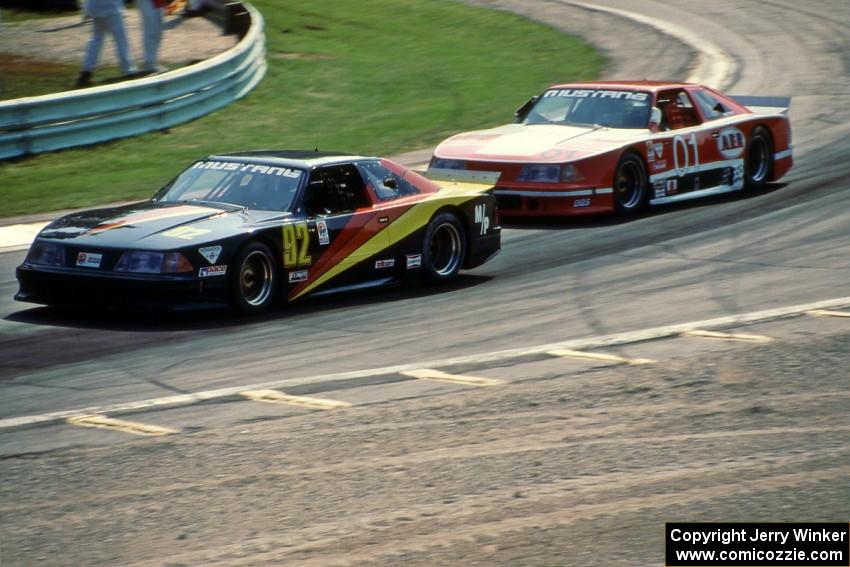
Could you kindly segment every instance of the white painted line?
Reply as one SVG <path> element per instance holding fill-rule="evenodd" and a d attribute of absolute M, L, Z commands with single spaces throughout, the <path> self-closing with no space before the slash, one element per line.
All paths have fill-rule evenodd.
<path fill-rule="evenodd" d="M 610 13 L 648 26 L 677 39 L 694 49 L 697 53 L 697 64 L 693 72 L 686 78 L 684 82 L 702 83 L 723 90 L 728 86 L 735 73 L 736 63 L 730 55 L 715 44 L 695 34 L 695 31 L 671 22 L 654 18 L 638 13 L 590 3 L 572 0 L 561 0 L 565 3 L 590 10 Z"/>
<path fill-rule="evenodd" d="M 603 353 L 582 351 L 566 349 L 555 349 L 547 353 L 553 356 L 567 358 L 571 358 L 591 360 L 595 360 L 617 364 L 636 365 L 652 364 L 656 362 L 655 360 L 643 358 L 627 358 L 616 355 Z"/>
<path fill-rule="evenodd" d="M 327 410 L 351 407 L 352 404 L 347 402 L 320 398 L 290 395 L 280 391 L 266 389 L 264 390 L 252 390 L 240 392 L 242 396 L 253 401 L 269 403 L 276 403 L 292 405 L 314 409 L 320 409 Z"/>
<path fill-rule="evenodd" d="M 403 375 L 419 379 L 442 381 L 466 385 L 481 386 L 494 386 L 506 384 L 504 380 L 462 375 L 456 375 L 429 368 L 419 369 L 401 372 Z"/>
<path fill-rule="evenodd" d="M 50 223 L 42 222 L 43 223 L 25 224 L 20 224 L 3 227 L 0 227 L 0 248 L 6 248 L 28 246 L 32 243 L 39 231 Z"/>
<path fill-rule="evenodd" d="M 728 340 L 758 343 L 766 343 L 771 342 L 775 339 L 769 336 L 740 333 L 727 333 L 712 331 L 701 329 L 694 329 L 682 333 L 681 335 L 687 337 L 707 338 L 712 339 Z"/>
<path fill-rule="evenodd" d="M 554 350 L 566 349 L 579 350 L 621 345 L 678 336 L 686 331 L 721 329 L 803 315 L 809 311 L 823 309 L 850 308 L 850 296 L 740 314 L 699 321 L 689 322 L 533 346 L 476 354 L 453 358 L 344 372 L 294 378 L 165 397 L 118 403 L 109 405 L 0 419 L 0 429 L 5 429 L 54 423 L 82 413 L 118 414 L 189 405 L 200 402 L 240 396 L 242 391 L 268 389 L 286 389 L 294 386 L 403 373 L 422 369 L 491 363 L 532 355 L 541 355 Z"/>
<path fill-rule="evenodd" d="M 850 318 L 850 312 L 846 311 L 839 311 L 825 310 L 819 309 L 821 310 L 812 310 L 805 313 L 808 315 L 820 317 L 831 317 L 846 318 Z"/>
<path fill-rule="evenodd" d="M 174 429 L 147 424 L 135 422 L 126 421 L 108 417 L 103 415 L 91 414 L 89 415 L 80 415 L 72 416 L 66 419 L 67 423 L 78 426 L 100 428 L 113 430 L 130 434 L 146 436 L 158 436 L 174 434 L 180 432 Z"/>

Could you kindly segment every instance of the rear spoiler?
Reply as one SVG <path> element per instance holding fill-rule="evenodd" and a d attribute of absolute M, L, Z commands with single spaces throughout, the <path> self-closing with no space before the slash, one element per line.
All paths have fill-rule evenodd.
<path fill-rule="evenodd" d="M 729 97 L 750 109 L 753 113 L 760 114 L 783 114 L 787 115 L 791 102 L 791 97 L 753 96 L 737 96 L 733 95 Z"/>
<path fill-rule="evenodd" d="M 449 182 L 452 186 L 482 189 L 485 187 L 490 188 L 495 186 L 502 172 L 478 171 L 473 171 L 454 169 L 430 168 L 424 174 L 428 179 L 438 182 Z M 444 183 L 440 184 L 444 186 L 450 186 Z"/>

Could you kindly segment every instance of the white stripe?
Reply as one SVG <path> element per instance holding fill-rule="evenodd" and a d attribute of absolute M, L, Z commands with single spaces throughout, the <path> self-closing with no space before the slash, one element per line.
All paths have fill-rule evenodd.
<path fill-rule="evenodd" d="M 792 156 L 793 152 L 792 148 L 788 148 L 788 149 L 778 152 L 774 154 L 774 160 L 779 160 L 787 158 Z"/>
<path fill-rule="evenodd" d="M 599 189 L 596 189 L 595 192 L 598 195 L 605 194 L 609 194 L 613 193 L 613 188 L 603 188 Z"/>
<path fill-rule="evenodd" d="M 713 195 L 728 193 L 742 189 L 743 185 L 737 187 L 733 186 L 724 185 L 716 187 L 674 195 L 662 197 L 650 200 L 651 205 L 662 204 L 692 199 L 700 198 Z"/>
<path fill-rule="evenodd" d="M 626 344 L 677 336 L 685 332 L 698 329 L 708 330 L 719 329 L 801 315 L 811 310 L 845 308 L 850 307 L 850 296 L 833 299 L 728 316 L 712 319 L 664 326 L 527 347 L 464 356 L 455 358 L 421 362 L 340 373 L 335 373 L 254 384 L 109 405 L 9 418 L 0 420 L 0 429 L 30 426 L 40 424 L 54 423 L 76 415 L 93 413 L 116 414 L 135 412 L 141 410 L 190 405 L 204 401 L 240 396 L 241 392 L 248 390 L 273 389 L 283 389 L 293 386 L 402 373 L 424 368 L 437 368 L 461 365 L 489 363 L 526 356 L 544 354 L 552 350 L 569 349 L 576 350 Z"/>
<path fill-rule="evenodd" d="M 593 194 L 593 190 L 581 190 L 560 192 L 554 191 L 536 191 L 514 190 L 507 190 L 501 189 L 494 192 L 497 195 L 513 195 L 539 197 L 560 197 L 583 196 L 588 196 Z"/>
<path fill-rule="evenodd" d="M 701 83 L 723 90 L 728 86 L 730 81 L 734 76 L 737 65 L 732 57 L 718 46 L 703 38 L 696 36 L 693 30 L 666 21 L 653 18 L 637 13 L 594 4 L 571 0 L 562 0 L 566 3 L 593 11 L 608 12 L 647 25 L 679 40 L 693 48 L 697 53 L 697 63 L 693 72 L 686 78 L 684 82 Z"/>
<path fill-rule="evenodd" d="M 714 169 L 720 169 L 726 167 L 743 167 L 743 159 L 733 159 L 731 160 L 724 160 L 705 163 L 697 166 L 691 166 L 685 170 L 685 174 L 698 173 Z M 657 180 L 666 179 L 674 177 L 679 177 L 675 169 L 672 169 L 668 171 L 650 176 L 650 182 Z"/>

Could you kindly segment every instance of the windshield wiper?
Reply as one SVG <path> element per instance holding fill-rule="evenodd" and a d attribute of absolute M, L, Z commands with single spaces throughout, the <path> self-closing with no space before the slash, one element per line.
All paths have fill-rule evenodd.
<path fill-rule="evenodd" d="M 234 204 L 225 202 L 204 200 L 191 199 L 189 200 L 181 200 L 177 202 L 186 203 L 199 204 L 216 208 L 234 211 L 243 211 L 248 209 L 248 206 Z"/>

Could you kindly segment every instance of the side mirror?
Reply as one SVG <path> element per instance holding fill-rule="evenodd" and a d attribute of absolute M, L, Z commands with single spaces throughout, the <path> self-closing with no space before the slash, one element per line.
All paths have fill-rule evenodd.
<path fill-rule="evenodd" d="M 649 128 L 654 131 L 659 131 L 663 116 L 661 109 L 657 107 L 653 107 L 651 111 L 649 122 Z"/>
<path fill-rule="evenodd" d="M 725 114 L 728 111 L 724 105 L 720 102 L 718 102 L 713 108 L 713 110 L 721 114 Z"/>
<path fill-rule="evenodd" d="M 398 186 L 396 180 L 393 176 L 389 176 L 382 180 L 382 184 L 386 187 L 391 189 L 396 190 Z"/>

